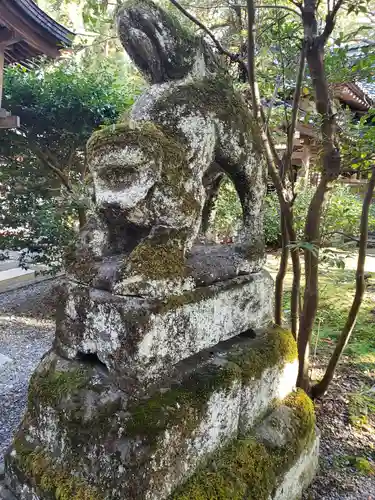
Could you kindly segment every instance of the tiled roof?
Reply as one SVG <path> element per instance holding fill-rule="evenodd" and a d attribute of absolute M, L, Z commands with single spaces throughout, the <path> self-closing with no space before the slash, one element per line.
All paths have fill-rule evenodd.
<path fill-rule="evenodd" d="M 33 58 L 43 55 L 51 57 L 57 57 L 61 49 L 70 47 L 74 36 L 70 31 L 52 19 L 31 0 L 0 0 L 0 33 L 9 33 L 13 35 L 17 42 L 7 44 L 5 51 L 5 63 L 8 64 L 18 62 L 27 66 Z"/>

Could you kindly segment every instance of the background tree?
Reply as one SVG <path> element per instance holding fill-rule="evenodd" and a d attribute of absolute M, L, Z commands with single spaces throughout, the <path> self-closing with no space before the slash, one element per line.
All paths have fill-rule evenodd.
<path fill-rule="evenodd" d="M 210 30 L 192 15 L 177 0 L 170 0 L 179 10 L 199 26 L 213 42 L 216 48 L 233 63 L 238 65 L 239 72 L 247 72 L 250 88 L 251 105 L 263 146 L 264 153 L 281 208 L 283 244 L 283 257 L 276 290 L 276 322 L 281 323 L 282 284 L 287 262 L 287 248 L 292 247 L 293 274 L 294 278 L 291 309 L 292 329 L 297 339 L 299 354 L 299 369 L 298 384 L 308 391 L 310 387 L 309 374 L 309 345 L 318 305 L 318 281 L 319 251 L 321 244 L 321 220 L 325 204 L 325 200 L 333 182 L 337 179 L 342 171 L 340 140 L 330 87 L 324 61 L 340 8 L 344 9 L 342 0 L 324 6 L 313 0 L 274 5 L 255 5 L 252 0 L 248 0 L 246 5 L 236 5 L 241 12 L 241 19 L 247 19 L 247 62 L 241 50 L 235 52 L 223 47 Z M 281 97 L 285 100 L 285 91 L 290 81 L 286 76 L 285 52 L 282 47 L 282 36 L 276 44 L 278 55 L 273 62 L 278 74 L 282 74 L 282 90 L 277 80 L 272 96 L 265 100 L 261 98 L 261 65 L 258 61 L 260 52 L 257 37 L 261 28 L 258 11 L 266 8 L 272 10 L 286 11 L 299 18 L 300 29 L 295 29 L 296 42 L 291 44 L 294 32 L 288 31 L 286 38 L 294 51 L 290 61 L 299 60 L 298 71 L 295 62 L 294 96 L 290 114 L 285 113 L 286 123 L 286 151 L 282 157 L 277 154 L 274 137 L 270 128 L 270 115 L 276 98 Z M 296 195 L 291 168 L 291 156 L 295 126 L 298 116 L 300 95 L 302 90 L 305 59 L 308 67 L 307 82 L 311 89 L 316 109 L 316 117 L 322 148 L 319 164 L 319 181 L 310 201 L 304 226 L 303 240 L 298 242 L 293 209 Z M 303 298 L 299 294 L 301 276 L 299 258 L 300 249 L 304 252 L 305 276 Z M 345 9 L 347 14 L 357 13 L 365 9 L 365 5 L 360 2 L 348 4 Z M 282 30 L 278 28 L 277 33 L 281 36 Z M 295 47 L 300 48 L 296 54 Z"/>
<path fill-rule="evenodd" d="M 85 221 L 85 211 L 90 200 L 89 175 L 87 168 L 85 147 L 87 140 L 95 129 L 114 122 L 132 103 L 137 91 L 137 83 L 133 80 L 126 81 L 115 72 L 112 65 L 102 64 L 101 70 L 82 68 L 73 59 L 51 64 L 46 63 L 31 71 L 18 66 L 10 67 L 5 71 L 5 85 L 4 106 L 14 114 L 20 116 L 21 126 L 19 130 L 4 131 L 0 139 L 0 151 L 2 166 L 0 175 L 2 214 L 2 227 L 8 229 L 17 229 L 16 233 L 10 232 L 1 242 L 2 247 L 19 247 L 37 250 L 37 241 L 42 242 L 39 246 L 47 260 L 52 248 L 61 247 L 71 232 L 66 230 L 67 223 L 72 229 L 77 218 L 82 226 Z M 57 212 L 53 215 L 53 202 Z M 46 253 L 46 240 L 50 251 Z M 54 261 L 56 255 L 50 255 Z"/>

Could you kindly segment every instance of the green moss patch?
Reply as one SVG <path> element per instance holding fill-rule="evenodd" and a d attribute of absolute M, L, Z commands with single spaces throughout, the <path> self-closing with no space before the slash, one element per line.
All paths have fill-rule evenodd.
<path fill-rule="evenodd" d="M 184 239 L 182 234 L 177 234 L 168 238 L 153 239 L 151 240 L 146 239 L 136 247 L 130 256 L 126 265 L 130 270 L 131 273 L 140 274 L 150 279 L 167 279 L 183 277 L 185 273 L 184 254 Z"/>
<path fill-rule="evenodd" d="M 192 431 L 201 421 L 206 410 L 208 401 L 213 393 L 220 390 L 230 390 L 235 380 L 240 380 L 240 372 L 236 365 L 229 363 L 224 366 L 211 366 L 203 372 L 196 372 L 183 381 L 181 385 L 177 385 L 165 392 L 161 392 L 151 398 L 136 404 L 129 409 L 130 418 L 126 425 L 126 435 L 131 436 L 138 436 L 146 438 L 149 442 L 155 444 L 159 436 L 167 429 L 173 427 L 179 427 L 183 435 L 189 435 Z"/>
<path fill-rule="evenodd" d="M 291 332 L 276 326 L 273 326 L 266 332 L 264 340 L 257 345 L 243 349 L 229 357 L 229 360 L 241 366 L 243 377 L 244 382 L 254 379 L 259 379 L 266 368 L 269 368 L 277 366 L 281 367 L 296 360 L 298 356 L 296 343 Z"/>
<path fill-rule="evenodd" d="M 37 448 L 33 450 L 21 439 L 16 438 L 14 442 L 14 448 L 16 452 L 15 461 L 19 469 L 23 472 L 30 483 L 37 491 L 41 498 L 53 498 L 57 500 L 101 500 L 104 496 L 99 493 L 97 489 L 92 487 L 82 479 L 73 475 L 70 471 L 59 465 L 46 452 L 42 451 Z"/>
<path fill-rule="evenodd" d="M 267 500 L 276 480 L 274 462 L 264 446 L 251 439 L 244 439 L 235 441 L 222 450 L 218 456 L 204 469 L 198 472 L 170 497 L 174 500 L 241 500 L 246 499 Z"/>
<path fill-rule="evenodd" d="M 54 363 L 49 369 L 41 372 L 37 372 L 32 376 L 29 387 L 28 399 L 29 403 L 29 408 L 34 405 L 36 400 L 43 405 L 55 408 L 65 396 L 71 396 L 75 392 L 85 387 L 88 383 L 89 379 L 89 375 L 88 371 L 82 368 L 77 368 L 76 370 L 64 371 L 55 371 Z"/>
<path fill-rule="evenodd" d="M 293 409 L 295 421 L 295 431 L 293 439 L 289 446 L 281 449 L 270 449 L 250 436 L 243 439 L 237 439 L 212 456 L 208 464 L 199 470 L 184 484 L 171 495 L 170 500 L 229 500 L 243 500 L 244 498 L 258 500 L 267 500 L 277 484 L 277 479 L 296 460 L 303 449 L 310 445 L 311 438 L 315 430 L 315 417 L 313 417 L 313 407 L 311 401 L 303 391 L 297 391 L 282 402 Z"/>

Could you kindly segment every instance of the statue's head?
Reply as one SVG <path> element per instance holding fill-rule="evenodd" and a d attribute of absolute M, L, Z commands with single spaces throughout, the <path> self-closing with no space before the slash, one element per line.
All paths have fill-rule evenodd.
<path fill-rule="evenodd" d="M 160 83 L 172 80 L 180 79 L 187 75 L 193 67 L 200 40 L 183 28 L 177 19 L 157 6 L 150 0 L 127 0 L 117 13 L 117 22 L 119 37 L 126 51 L 145 77 L 153 83 Z"/>
<path fill-rule="evenodd" d="M 144 199 L 151 188 L 160 177 L 161 165 L 161 157 L 154 151 L 155 137 L 155 132 L 149 124 L 132 124 L 128 123 L 105 129 L 94 134 L 88 144 L 88 152 L 91 172 L 93 173 L 97 206 L 102 207 L 114 206 L 126 210 L 134 208 Z"/>

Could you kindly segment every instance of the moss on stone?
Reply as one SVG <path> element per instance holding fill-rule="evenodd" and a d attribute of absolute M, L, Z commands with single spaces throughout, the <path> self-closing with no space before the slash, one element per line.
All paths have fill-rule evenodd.
<path fill-rule="evenodd" d="M 179 427 L 182 435 L 189 435 L 192 431 L 201 421 L 206 409 L 207 404 L 212 394 L 220 390 L 229 390 L 235 381 L 240 379 L 239 368 L 231 363 L 221 366 L 212 365 L 201 372 L 194 372 L 179 385 L 175 385 L 165 392 L 159 392 L 151 398 L 131 406 L 128 410 L 130 417 L 126 425 L 126 435 L 131 436 L 138 436 L 146 438 L 151 444 L 156 442 L 159 436 L 167 429 L 173 427 Z"/>
<path fill-rule="evenodd" d="M 56 371 L 53 364 L 49 369 L 41 372 L 37 372 L 32 376 L 29 387 L 28 399 L 29 403 L 29 409 L 37 401 L 43 405 L 55 408 L 65 396 L 70 396 L 75 392 L 83 388 L 87 385 L 89 378 L 89 372 L 81 367 L 74 370 L 66 371 Z"/>
<path fill-rule="evenodd" d="M 241 500 L 245 498 L 257 500 L 267 500 L 275 484 L 275 470 L 272 458 L 263 445 L 251 439 L 236 440 L 222 450 L 211 462 L 209 466 L 198 472 L 170 497 L 174 500 L 229 500 Z"/>
<path fill-rule="evenodd" d="M 316 436 L 316 420 L 313 402 L 303 390 L 298 389 L 285 398 L 281 403 L 293 410 L 293 415 L 291 433 L 291 437 L 287 445 L 280 449 L 274 451 L 274 459 L 279 473 L 286 471 L 291 465 L 298 458 L 302 452 L 310 447 Z"/>
<path fill-rule="evenodd" d="M 25 475 L 27 479 L 36 489 L 39 495 L 43 498 L 54 498 L 57 500 L 101 500 L 103 497 L 96 488 L 93 488 L 82 479 L 72 474 L 73 473 L 57 463 L 57 460 L 52 458 L 49 454 L 44 451 L 37 448 L 33 449 L 28 446 L 22 439 L 15 439 L 14 444 L 14 449 L 16 453 L 15 460 L 18 467 Z"/>
<path fill-rule="evenodd" d="M 277 485 L 277 481 L 283 474 L 295 461 L 303 450 L 311 446 L 311 436 L 315 437 L 315 419 L 313 406 L 311 401 L 303 391 L 297 391 L 285 399 L 282 403 L 292 408 L 295 425 L 292 442 L 287 446 L 280 449 L 269 448 L 251 436 L 233 440 L 230 444 L 214 454 L 206 465 L 202 467 L 189 479 L 170 496 L 170 500 L 188 500 L 192 499 L 207 500 L 225 500 L 229 499 L 240 500 L 245 498 L 257 500 L 268 500 Z"/>
<path fill-rule="evenodd" d="M 251 346 L 245 349 L 241 349 L 238 353 L 232 354 L 229 359 L 241 367 L 243 375 L 244 382 L 254 379 L 259 379 L 266 368 L 270 368 L 276 366 L 282 367 L 286 364 L 295 361 L 298 356 L 296 343 L 291 332 L 276 326 L 273 326 L 266 332 L 264 341 L 257 345 Z"/>
<path fill-rule="evenodd" d="M 97 155 L 113 147 L 124 146 L 131 146 L 139 148 L 147 158 L 156 160 L 162 164 L 160 182 L 166 194 L 172 197 L 175 202 L 180 202 L 180 210 L 188 216 L 198 215 L 200 208 L 200 204 L 190 192 L 186 191 L 185 185 L 191 176 L 187 163 L 185 145 L 169 134 L 161 127 L 149 122 L 135 122 L 129 121 L 110 126 L 94 133 L 87 144 L 89 162 L 93 160 Z M 108 172 L 103 172 L 101 176 L 107 176 L 110 182 L 112 176 L 116 176 L 117 170 L 112 167 Z M 122 169 L 121 165 L 117 168 Z"/>
<path fill-rule="evenodd" d="M 131 254 L 125 265 L 131 274 L 140 274 L 150 279 L 167 279 L 180 278 L 185 275 L 184 252 L 184 246 L 183 242 L 177 238 L 172 238 L 166 241 L 145 240 L 139 244 Z"/>
<path fill-rule="evenodd" d="M 182 116 L 193 116 L 195 112 L 198 116 L 207 117 L 213 114 L 221 121 L 230 126 L 234 132 L 238 132 L 243 133 L 245 137 L 251 138 L 251 132 L 254 127 L 252 116 L 248 110 L 240 94 L 233 89 L 233 83 L 228 75 L 224 70 L 213 77 L 207 77 L 200 80 L 187 83 L 176 88 L 168 95 L 164 99 L 157 102 L 153 110 L 152 119 L 157 123 L 159 122 L 158 115 L 163 116 L 163 120 L 167 112 L 170 117 L 168 125 L 168 132 L 183 141 L 187 140 L 183 133 L 178 129 L 177 125 Z M 243 154 L 247 154 L 246 149 Z"/>
<path fill-rule="evenodd" d="M 307 394 L 301 389 L 297 389 L 296 391 L 287 396 L 283 402 L 283 404 L 291 408 L 296 416 L 295 423 L 296 421 L 296 434 L 299 443 L 302 449 L 315 435 L 316 418 L 315 415 L 314 404 Z"/>

